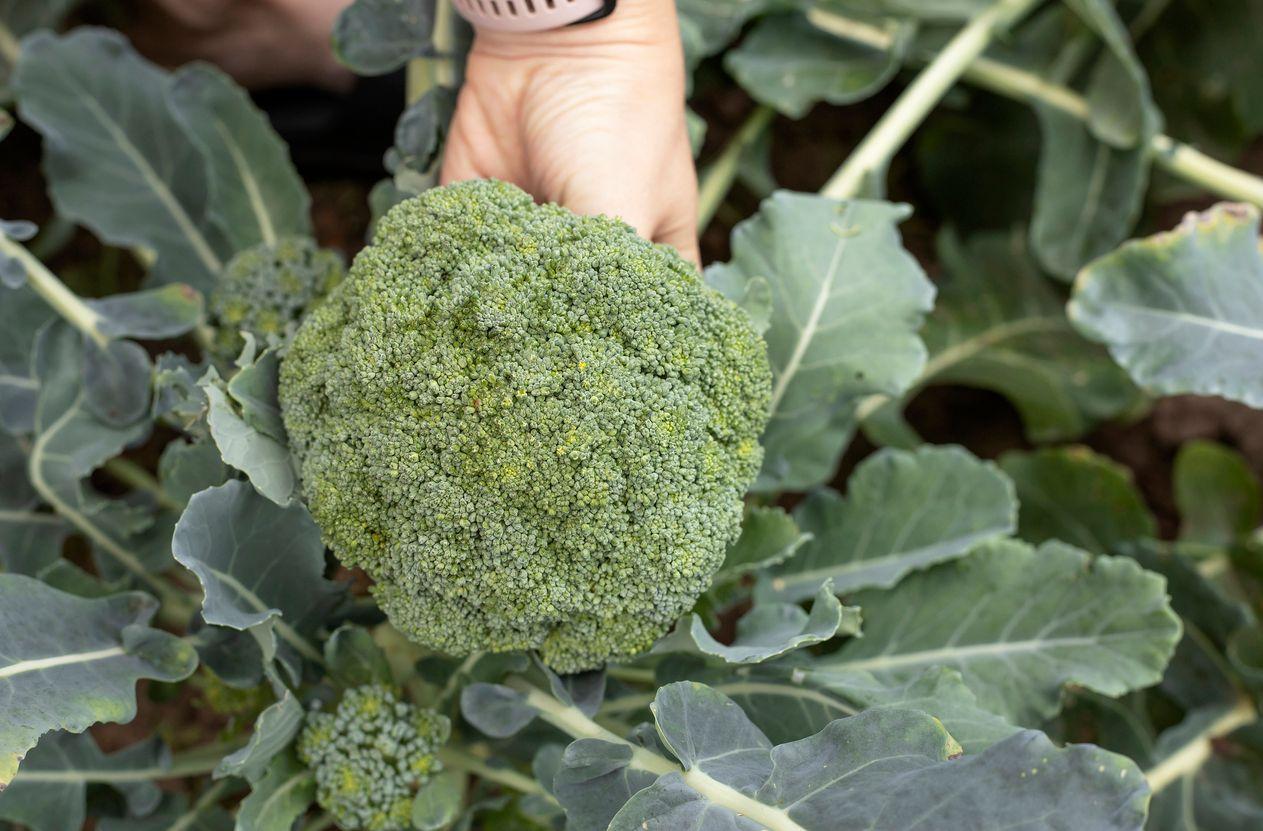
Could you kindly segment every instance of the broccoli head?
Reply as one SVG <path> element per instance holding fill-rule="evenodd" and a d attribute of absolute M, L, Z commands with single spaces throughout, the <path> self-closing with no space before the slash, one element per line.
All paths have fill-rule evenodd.
<path fill-rule="evenodd" d="M 394 691 L 385 685 L 368 685 L 347 690 L 333 713 L 309 712 L 297 746 L 300 759 L 313 771 L 317 787 L 317 801 L 343 828 L 361 831 L 400 831 L 411 828 L 411 809 L 417 790 L 442 768 L 435 755 L 449 737 L 450 725 L 446 717 L 399 700 Z"/>
<path fill-rule="evenodd" d="M 309 307 L 325 295 L 342 279 L 344 272 L 342 260 L 335 252 L 318 248 L 314 240 L 306 237 L 288 237 L 277 241 L 275 245 L 261 244 L 238 253 L 228 264 L 210 295 L 209 303 L 211 315 L 218 330 L 214 346 L 215 352 L 225 359 L 235 358 L 245 345 L 239 331 L 248 331 L 262 344 L 280 343 L 287 337 Z"/>
<path fill-rule="evenodd" d="M 771 382 L 765 347 L 744 312 L 704 285 L 694 268 L 671 249 L 644 241 L 622 222 L 538 204 L 509 183 L 476 181 L 433 189 L 390 210 L 342 284 L 302 323 L 281 370 L 281 399 L 286 427 L 301 467 L 304 495 L 330 546 L 344 563 L 363 567 L 377 582 L 374 593 L 396 627 L 414 640 L 455 655 L 534 648 L 558 672 L 578 672 L 642 652 L 705 590 L 739 529 L 743 494 L 758 471 Z"/>

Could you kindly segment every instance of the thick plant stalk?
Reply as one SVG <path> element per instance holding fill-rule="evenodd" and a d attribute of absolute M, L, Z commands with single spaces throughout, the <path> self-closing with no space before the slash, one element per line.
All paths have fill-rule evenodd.
<path fill-rule="evenodd" d="M 976 15 L 948 44 L 904 92 L 821 191 L 822 195 L 839 199 L 853 198 L 861 192 L 869 176 L 880 170 L 901 147 L 969 67 L 988 47 L 997 33 L 1005 31 L 1037 4 L 1040 0 L 1000 0 L 992 6 Z"/>
<path fill-rule="evenodd" d="M 77 329 L 90 338 L 101 348 L 108 346 L 109 340 L 99 329 L 100 315 L 69 289 L 21 244 L 0 235 L 0 253 L 17 260 L 23 267 L 27 276 L 27 284 L 61 316 Z"/>
<path fill-rule="evenodd" d="M 432 40 L 434 56 L 415 58 L 409 61 L 406 70 L 406 96 L 408 105 L 414 103 L 435 86 L 455 86 L 457 78 L 453 50 L 455 45 L 454 32 L 455 21 L 450 0 L 436 0 Z"/>
<path fill-rule="evenodd" d="M 785 812 L 747 796 L 696 768 L 688 770 L 651 751 L 627 741 L 602 727 L 575 707 L 565 705 L 521 679 L 510 679 L 507 685 L 526 695 L 526 703 L 545 721 L 576 739 L 592 738 L 629 747 L 632 751 L 629 766 L 659 775 L 678 772 L 686 784 L 709 800 L 757 823 L 772 831 L 807 831 Z"/>
<path fill-rule="evenodd" d="M 1251 700 L 1242 697 L 1233 708 L 1211 723 L 1202 731 L 1179 748 L 1160 763 L 1145 772 L 1145 776 L 1152 792 L 1156 794 L 1180 779 L 1200 769 L 1209 759 L 1213 751 L 1212 744 L 1213 740 L 1227 735 L 1240 728 L 1254 723 L 1259 717 Z"/>
<path fill-rule="evenodd" d="M 447 769 L 456 770 L 477 776 L 483 780 L 504 786 L 521 793 L 545 797 L 551 800 L 552 798 L 536 780 L 511 769 L 494 767 L 468 749 L 463 750 L 449 745 L 440 749 L 437 753 L 439 759 Z"/>
<path fill-rule="evenodd" d="M 1263 179 L 1232 167 L 1168 136 L 1160 134 L 1151 139 L 1149 147 L 1154 162 L 1175 176 L 1224 198 L 1248 202 L 1263 207 Z M 1085 99 L 1075 91 L 1044 79 L 1036 74 L 980 55 L 966 69 L 961 78 L 979 87 L 1011 99 L 1048 106 L 1082 121 L 1089 118 L 1089 108 Z M 877 49 L 890 50 L 894 45 L 894 37 L 881 29 L 834 13 L 814 9 L 808 12 L 808 18 L 819 29 Z"/>
<path fill-rule="evenodd" d="M 699 185 L 698 230 L 704 230 L 730 190 L 737 176 L 741 155 L 762 136 L 771 123 L 775 113 L 770 107 L 761 104 L 747 118 L 738 131 L 711 164 L 702 172 Z"/>

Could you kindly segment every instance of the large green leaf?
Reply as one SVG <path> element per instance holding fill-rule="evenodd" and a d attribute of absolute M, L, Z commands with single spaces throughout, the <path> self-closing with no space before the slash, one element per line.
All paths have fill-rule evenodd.
<path fill-rule="evenodd" d="M 659 689 L 652 708 L 659 742 L 680 764 L 682 771 L 651 750 L 631 749 L 603 739 L 584 739 L 567 749 L 557 781 L 571 771 L 581 774 L 556 791 L 564 806 L 576 804 L 589 810 L 569 818 L 574 831 L 605 827 L 591 807 L 603 796 L 609 809 L 625 801 L 609 823 L 609 831 L 663 831 L 688 827 L 700 831 L 753 831 L 764 828 L 841 831 L 914 828 L 932 816 L 936 825 L 984 830 L 1016 827 L 1055 813 L 1068 827 L 1135 830 L 1143 823 L 1147 792 L 1142 775 L 1129 760 L 1088 746 L 1057 749 L 1042 734 L 1025 730 L 974 756 L 957 759 L 962 749 L 936 718 L 913 710 L 878 709 L 834 721 L 812 737 L 774 747 L 731 699 L 703 685 L 681 681 Z"/>
<path fill-rule="evenodd" d="M 848 593 L 861 588 L 894 586 L 907 573 L 964 555 L 981 542 L 1010 534 L 1016 527 L 1017 504 L 1011 483 L 992 463 L 979 461 L 961 448 L 925 447 L 913 452 L 886 449 L 864 461 L 849 478 L 847 498 L 827 489 L 814 492 L 794 512 L 798 526 L 813 537 L 790 559 L 776 567 L 758 584 L 759 597 L 796 601 L 812 596 L 825 580 L 832 580 L 835 592 Z"/>
<path fill-rule="evenodd" d="M 18 440 L 4 433 L 0 433 L 0 570 L 35 575 L 60 557 L 62 543 L 69 531 L 64 521 L 54 514 L 39 510 L 39 499 L 27 477 L 27 455 L 23 446 Z"/>
<path fill-rule="evenodd" d="M 1120 18 L 1114 4 L 1108 0 L 1065 0 L 1067 6 L 1102 39 L 1104 50 L 1091 69 L 1087 90 L 1090 129 L 1101 141 L 1120 148 L 1143 147 L 1160 127 L 1161 118 L 1151 96 L 1148 78 L 1132 46 L 1130 34 Z"/>
<path fill-rule="evenodd" d="M 86 817 L 85 803 L 89 784 L 107 784 L 122 795 L 131 814 L 138 816 L 149 815 L 159 804 L 161 793 L 153 780 L 161 777 L 170 767 L 170 755 L 157 739 L 139 742 L 109 755 L 102 753 L 91 736 L 58 732 L 45 735 L 24 761 L 18 775 L 6 789 L 0 792 L 0 816 L 23 824 L 34 831 L 81 831 Z"/>
<path fill-rule="evenodd" d="M 1157 532 L 1156 522 L 1135 487 L 1128 469 L 1084 447 L 1048 448 L 1032 452 L 1012 451 L 1001 457 L 1000 465 L 1016 485 L 1019 504 L 1019 535 L 1035 544 L 1058 539 L 1094 553 L 1114 553 L 1118 544 L 1155 536 Z"/>
<path fill-rule="evenodd" d="M 0 70 L 0 98 L 7 100 L 12 93 L 8 86 L 16 58 L 20 55 L 20 41 L 25 35 L 38 29 L 55 28 L 79 0 L 0 0 Z"/>
<path fill-rule="evenodd" d="M 307 640 L 342 597 L 342 587 L 323 578 L 324 552 L 320 532 L 304 506 L 298 503 L 283 508 L 259 495 L 247 482 L 232 480 L 194 495 L 175 529 L 172 545 L 176 559 L 196 574 L 205 592 L 201 615 L 210 624 L 245 630 L 277 617 L 277 632 L 285 642 L 312 660 L 323 660 Z"/>
<path fill-rule="evenodd" d="M 35 405 L 38 394 L 38 381 L 34 378 L 33 357 L 37 332 L 56 315 L 49 305 L 28 287 L 14 288 L 0 288 L 0 428 L 11 433 L 29 433 L 33 428 Z"/>
<path fill-rule="evenodd" d="M 290 753 L 285 753 L 274 758 L 266 774 L 254 787 L 252 791 L 241 804 L 237 817 L 237 831 L 290 831 L 296 821 L 308 808 L 315 796 L 315 783 L 313 774 Z"/>
<path fill-rule="evenodd" d="M 823 669 L 813 663 L 793 659 L 739 667 L 700 663 L 700 659 L 671 658 L 659 665 L 659 681 L 690 680 L 703 682 L 737 702 L 752 721 L 775 743 L 799 740 L 820 731 L 832 721 L 873 708 L 890 707 L 923 711 L 939 719 L 968 752 L 977 752 L 1021 729 L 980 706 L 973 692 L 965 684 L 959 672 L 943 668 L 930 668 L 905 683 L 882 683 L 868 672 Z M 602 710 L 610 715 L 644 711 L 650 702 L 637 695 L 612 698 Z"/>
<path fill-rule="evenodd" d="M 1078 118 L 1048 107 L 1037 108 L 1043 137 L 1031 230 L 1032 249 L 1043 265 L 1055 275 L 1069 282 L 1085 263 L 1114 249 L 1132 231 L 1139 217 L 1148 181 L 1150 158 L 1147 146 L 1118 149 L 1098 139 Z"/>
<path fill-rule="evenodd" d="M 356 0 L 343 10 L 333 30 L 333 48 L 339 60 L 353 71 L 363 75 L 379 75 L 398 69 L 412 58 L 432 53 L 431 37 L 435 19 L 435 3 L 431 0 Z"/>
<path fill-rule="evenodd" d="M 906 207 L 873 201 L 840 202 L 818 196 L 779 191 L 763 202 L 758 214 L 737 226 L 732 235 L 733 261 L 708 268 L 706 280 L 736 302 L 759 295 L 756 287 L 770 282 L 772 306 L 766 337 L 774 380 L 770 420 L 763 437 L 766 458 L 754 490 L 805 489 L 829 479 L 855 425 L 854 409 L 862 398 L 875 393 L 897 396 L 907 388 L 924 364 L 925 349 L 915 332 L 933 300 L 933 288 L 913 258 L 902 248 L 895 225 L 908 215 Z"/>
<path fill-rule="evenodd" d="M 148 247 L 157 254 L 156 274 L 168 281 L 183 281 L 203 290 L 209 287 L 231 253 L 220 218 L 213 213 L 207 166 L 201 153 L 168 105 L 169 75 L 139 57 L 119 33 L 84 27 L 60 37 L 43 31 L 25 39 L 15 81 L 22 119 L 40 131 L 45 139 L 45 170 L 57 212 L 91 228 L 105 240 L 118 245 Z"/>
<path fill-rule="evenodd" d="M 1174 231 L 1129 243 L 1089 265 L 1079 275 L 1069 307 L 1070 318 L 1085 336 L 1103 343 L 1140 386 L 1162 394 L 1191 393 L 1222 396 L 1263 408 L 1263 280 L 1263 255 L 1259 247 L 1259 209 L 1245 205 L 1221 204 L 1202 214 L 1190 213 Z"/>
<path fill-rule="evenodd" d="M 1182 519 L 1180 533 L 1181 539 L 1202 544 L 1225 546 L 1232 545 L 1263 523 L 1263 492 L 1258 479 L 1240 454 L 1222 445 L 1210 441 L 1196 440 L 1182 445 L 1176 457 L 1172 476 L 1175 499 Z"/>
<path fill-rule="evenodd" d="M 956 384 L 993 390 L 1007 397 L 1020 412 L 1027 436 L 1036 441 L 1064 440 L 1082 435 L 1097 421 L 1113 417 L 1135 406 L 1139 395 L 1125 374 L 1101 347 L 1079 336 L 1066 317 L 1063 297 L 1034 264 L 1021 237 L 1006 233 L 977 234 L 964 242 L 951 232 L 940 235 L 937 252 L 946 272 L 939 284 L 938 300 L 921 333 L 931 355 L 916 389 L 933 384 Z M 884 415 L 885 408 L 901 406 L 895 401 L 877 412 Z"/>
<path fill-rule="evenodd" d="M 908 38 L 899 36 L 894 49 L 876 49 L 832 36 L 815 27 L 801 14 L 767 16 L 759 21 L 740 45 L 725 55 L 725 67 L 753 98 L 792 118 L 802 118 L 816 103 L 849 104 L 862 100 L 878 92 L 898 71 Z"/>
<path fill-rule="evenodd" d="M 728 643 L 721 642 L 709 633 L 700 615 L 694 614 L 680 621 L 674 633 L 656 646 L 654 651 L 695 651 L 730 664 L 760 663 L 837 637 L 855 635 L 860 632 L 860 610 L 842 605 L 834 594 L 832 586 L 827 579 L 817 590 L 809 613 L 795 603 L 783 602 L 760 603 L 737 620 L 735 637 Z"/>
<path fill-rule="evenodd" d="M 80 732 L 101 721 L 127 722 L 136 715 L 134 684 L 143 677 L 175 682 L 189 676 L 198 664 L 194 648 L 178 638 L 146 625 L 157 610 L 157 603 L 149 596 L 135 591 L 99 599 L 85 599 L 66 594 L 26 576 L 5 573 L 0 576 L 0 631 L 6 633 L 0 666 L 0 785 L 7 784 L 18 768 L 19 760 L 44 732 L 60 729 Z"/>
<path fill-rule="evenodd" d="M 92 542 L 94 551 L 136 576 L 165 569 L 170 560 L 147 560 L 132 537 L 152 526 L 150 511 L 100 496 L 86 481 L 94 469 L 149 433 L 149 424 L 143 420 L 122 428 L 104 423 L 91 412 L 82 380 L 84 360 L 82 336 L 66 323 L 56 322 L 42 330 L 36 346 L 35 366 L 39 392 L 34 421 L 34 435 L 28 456 L 28 477 L 39 497 Z"/>
<path fill-rule="evenodd" d="M 244 403 L 230 396 L 230 386 L 222 381 L 213 368 L 198 382 L 209 403 L 207 422 L 212 436 L 225 462 L 245 473 L 258 491 L 278 505 L 289 505 L 295 498 L 298 485 L 298 475 L 295 463 L 285 442 L 259 428 L 268 427 L 281 432 L 279 418 L 272 418 L 268 410 L 252 397 L 248 397 Z M 271 353 L 265 353 L 263 360 Z"/>
<path fill-rule="evenodd" d="M 838 651 L 819 660 L 820 668 L 867 671 L 886 683 L 910 679 L 932 665 L 957 668 L 985 706 L 1019 724 L 1035 723 L 1057 712 L 1064 687 L 1072 683 L 1113 696 L 1158 682 L 1180 634 L 1180 623 L 1168 605 L 1163 578 L 1145 571 L 1129 558 L 1091 558 L 1083 551 L 1052 541 L 1037 549 L 1015 541 L 987 543 L 970 556 L 909 577 L 892 590 L 863 592 L 852 598 L 865 612 L 865 637 L 845 642 Z"/>
<path fill-rule="evenodd" d="M 287 147 L 272 128 L 266 116 L 253 105 L 247 93 L 220 71 L 206 64 L 186 66 L 172 77 L 169 87 L 169 101 L 176 116 L 202 153 L 209 177 L 211 201 L 222 220 L 232 251 L 240 251 L 261 243 L 274 244 L 279 237 L 310 234 L 309 196 L 291 161 Z"/>

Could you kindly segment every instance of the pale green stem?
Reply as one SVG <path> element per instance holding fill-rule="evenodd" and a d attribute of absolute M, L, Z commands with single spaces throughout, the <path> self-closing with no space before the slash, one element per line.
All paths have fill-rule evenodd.
<path fill-rule="evenodd" d="M 737 175 L 742 154 L 761 137 L 771 123 L 775 113 L 769 106 L 758 106 L 748 117 L 720 154 L 707 167 L 700 176 L 699 190 L 698 229 L 703 230 L 709 225 L 716 211 L 732 187 Z"/>
<path fill-rule="evenodd" d="M 1152 28 L 1171 4 L 1171 0 L 1148 0 L 1145 5 L 1131 22 L 1129 28 L 1132 41 L 1137 42 Z"/>
<path fill-rule="evenodd" d="M 439 750 L 437 756 L 446 768 L 474 775 L 486 781 L 496 783 L 521 793 L 542 796 L 552 798 L 536 780 L 511 769 L 491 766 L 472 753 L 449 745 Z"/>
<path fill-rule="evenodd" d="M 1176 176 L 1224 198 L 1248 202 L 1263 207 L 1263 179 L 1224 164 L 1187 145 L 1161 134 L 1150 140 L 1150 151 L 1155 162 Z M 964 71 L 964 80 L 994 93 L 1030 104 L 1049 106 L 1082 121 L 1087 121 L 1090 112 L 1086 100 L 1073 90 L 1046 80 L 1036 74 L 990 58 L 979 57 Z M 888 50 L 893 48 L 894 37 L 882 29 L 836 14 L 814 9 L 807 13 L 810 21 L 819 29 L 874 48 Z"/>
<path fill-rule="evenodd" d="M 16 65 L 20 57 L 21 51 L 19 42 L 10 28 L 2 23 L 0 23 L 0 57 L 11 67 Z"/>
<path fill-rule="evenodd" d="M 227 796 L 236 784 L 232 778 L 225 778 L 211 784 L 199 797 L 192 807 L 186 812 L 175 820 L 165 831 L 187 831 L 194 827 L 201 815 L 210 808 Z"/>
<path fill-rule="evenodd" d="M 869 177 L 883 168 L 968 68 L 989 46 L 996 34 L 1004 32 L 1041 0 L 1001 0 L 976 15 L 927 66 L 885 114 L 821 191 L 822 195 L 837 199 L 853 198 L 861 192 Z"/>
<path fill-rule="evenodd" d="M 206 774 L 214 770 L 225 756 L 240 748 L 240 744 L 231 743 L 204 746 L 175 756 L 169 766 L 119 770 L 54 770 L 25 772 L 20 769 L 13 782 L 35 783 L 100 783 L 115 784 L 160 781 Z"/>
<path fill-rule="evenodd" d="M 185 625 L 195 610 L 192 600 L 180 591 L 148 571 L 136 556 L 125 548 L 110 535 L 95 525 L 89 518 L 64 501 L 44 478 L 42 468 L 32 463 L 28 473 L 32 485 L 50 507 L 157 594 L 162 604 L 159 614 L 164 621 L 177 626 Z M 37 438 L 31 457 L 36 458 L 43 436 Z"/>
<path fill-rule="evenodd" d="M 438 702 L 447 702 L 454 694 L 462 679 L 466 679 L 472 669 L 485 653 L 481 652 L 475 652 L 468 655 L 461 664 L 449 677 L 438 697 Z"/>
<path fill-rule="evenodd" d="M 185 507 L 184 503 L 171 496 L 161 485 L 154 476 L 142 467 L 129 459 L 118 457 L 108 461 L 101 467 L 105 472 L 120 483 L 127 485 L 134 490 L 142 491 L 151 495 L 163 507 L 178 511 Z"/>
<path fill-rule="evenodd" d="M 526 704 L 536 711 L 543 720 L 576 739 L 591 738 L 627 747 L 631 751 L 629 766 L 661 776 L 671 773 L 679 774 L 685 783 L 708 801 L 726 808 L 772 831 L 807 831 L 784 811 L 756 800 L 717 780 L 697 768 L 685 769 L 661 756 L 624 739 L 604 728 L 574 707 L 565 705 L 521 679 L 514 678 L 507 681 L 510 687 L 525 695 Z"/>
<path fill-rule="evenodd" d="M 630 667 L 622 667 L 612 666 L 607 668 L 607 674 L 611 677 L 624 682 L 631 683 L 654 685 L 656 680 L 653 670 Z"/>
<path fill-rule="evenodd" d="M 1241 698 L 1233 708 L 1211 723 L 1156 765 L 1144 772 L 1152 793 L 1157 794 L 1173 783 L 1198 771 L 1211 757 L 1213 750 L 1212 742 L 1258 720 L 1258 713 L 1250 699 Z"/>
<path fill-rule="evenodd" d="M 48 268 L 19 243 L 0 235 L 0 253 L 17 260 L 25 270 L 27 277 L 27 284 L 61 316 L 77 329 L 90 338 L 101 348 L 108 346 L 109 340 L 99 329 L 100 315 L 66 287 Z"/>
<path fill-rule="evenodd" d="M 454 86 L 456 81 L 454 29 L 455 19 L 450 0 L 435 0 L 435 17 L 432 32 L 432 45 L 436 54 L 432 57 L 419 57 L 409 61 L 406 70 L 406 96 L 408 104 L 414 103 L 434 86 Z"/>

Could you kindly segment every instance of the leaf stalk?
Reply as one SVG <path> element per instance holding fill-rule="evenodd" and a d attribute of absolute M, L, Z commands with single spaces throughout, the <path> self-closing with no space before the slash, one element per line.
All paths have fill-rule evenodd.
<path fill-rule="evenodd" d="M 712 802 L 760 824 L 770 831 L 807 831 L 782 810 L 758 801 L 715 779 L 697 768 L 686 769 L 655 753 L 628 741 L 605 729 L 574 707 L 565 705 L 522 679 L 514 678 L 505 682 L 512 688 L 525 695 L 527 705 L 536 710 L 541 718 L 574 738 L 593 738 L 631 748 L 630 766 L 661 776 L 671 773 L 678 773 L 689 786 Z"/>
<path fill-rule="evenodd" d="M 717 210 L 732 187 L 738 174 L 741 155 L 765 133 L 776 113 L 768 106 L 759 105 L 746 119 L 736 133 L 720 153 L 701 174 L 699 187 L 698 230 L 702 231 L 708 226 Z"/>
<path fill-rule="evenodd" d="M 16 241 L 0 236 L 0 252 L 18 261 L 26 272 L 28 285 L 63 318 L 103 349 L 109 345 L 109 338 L 100 331 L 99 326 L 102 317 L 66 287 L 64 283 L 22 245 Z"/>
<path fill-rule="evenodd" d="M 1037 4 L 1040 0 L 1001 0 L 979 13 L 959 31 L 908 87 L 823 188 L 820 194 L 837 199 L 855 198 L 864 190 L 871 177 L 883 168 L 974 61 L 982 55 L 997 34 L 1005 31 Z"/>
<path fill-rule="evenodd" d="M 1263 207 L 1263 179 L 1223 163 L 1167 135 L 1159 134 L 1150 141 L 1149 150 L 1155 162 L 1175 176 L 1224 198 L 1248 202 Z M 1089 118 L 1089 108 L 1085 99 L 1072 89 L 1046 80 L 1036 74 L 980 55 L 968 65 L 962 76 L 964 80 L 988 91 L 1021 102 L 1048 106 L 1083 122 Z M 879 28 L 832 12 L 812 8 L 807 14 L 809 21 L 819 29 L 870 47 L 889 51 L 894 48 L 894 36 Z"/>
<path fill-rule="evenodd" d="M 1250 699 L 1241 697 L 1234 707 L 1212 722 L 1196 735 L 1144 774 L 1153 794 L 1157 794 L 1175 782 L 1198 771 L 1211 757 L 1213 750 L 1212 741 L 1258 720 L 1258 713 Z"/>

